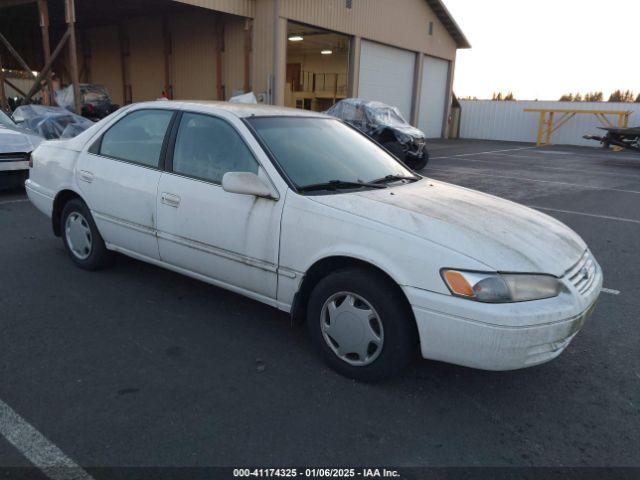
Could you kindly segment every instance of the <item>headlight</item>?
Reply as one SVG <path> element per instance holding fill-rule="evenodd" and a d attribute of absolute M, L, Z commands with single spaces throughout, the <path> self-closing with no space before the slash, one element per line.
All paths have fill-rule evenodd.
<path fill-rule="evenodd" d="M 452 270 L 442 270 L 442 277 L 453 295 L 485 303 L 503 303 L 536 300 L 554 297 L 560 293 L 561 285 L 557 278 L 549 275 L 515 274 L 503 274 L 471 272 Z"/>

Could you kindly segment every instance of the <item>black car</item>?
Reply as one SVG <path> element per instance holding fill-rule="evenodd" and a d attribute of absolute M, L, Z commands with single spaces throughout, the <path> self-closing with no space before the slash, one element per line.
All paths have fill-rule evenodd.
<path fill-rule="evenodd" d="M 325 113 L 341 119 L 366 134 L 381 145 L 411 168 L 417 171 L 422 169 L 428 164 L 429 156 L 426 147 L 426 138 L 423 132 L 407 123 L 397 108 L 377 101 L 370 101 L 354 98 L 341 100 Z"/>
<path fill-rule="evenodd" d="M 81 114 L 85 117 L 94 120 L 98 120 L 104 118 L 118 109 L 119 105 L 114 104 L 106 88 L 100 85 L 92 84 L 80 84 L 80 94 Z M 73 86 L 69 86 L 55 92 L 55 100 L 58 105 L 73 112 L 74 105 Z"/>

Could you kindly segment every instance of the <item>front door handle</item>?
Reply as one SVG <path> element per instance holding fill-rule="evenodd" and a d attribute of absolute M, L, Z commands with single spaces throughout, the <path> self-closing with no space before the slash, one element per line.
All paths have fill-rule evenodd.
<path fill-rule="evenodd" d="M 166 205 L 176 208 L 179 206 L 181 200 L 179 196 L 169 193 L 165 193 L 167 192 L 161 194 L 161 201 Z"/>
<path fill-rule="evenodd" d="M 81 170 L 79 173 L 80 180 L 84 181 L 88 183 L 92 183 L 95 177 L 93 173 L 89 171 Z"/>

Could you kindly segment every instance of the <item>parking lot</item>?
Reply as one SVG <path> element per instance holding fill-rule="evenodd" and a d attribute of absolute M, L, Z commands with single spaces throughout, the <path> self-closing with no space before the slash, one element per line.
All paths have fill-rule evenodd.
<path fill-rule="evenodd" d="M 584 238 L 604 269 L 606 289 L 593 316 L 563 355 L 550 363 L 523 371 L 485 372 L 428 361 L 417 362 L 401 378 L 381 384 L 359 384 L 334 374 L 313 352 L 304 327 L 292 326 L 286 314 L 226 291 L 122 256 L 108 271 L 90 273 L 75 268 L 52 233 L 49 220 L 35 210 L 19 189 L 0 193 L 1 270 L 0 410 L 9 408 L 67 458 L 85 467 L 156 466 L 326 466 L 330 465 L 449 466 L 640 466 L 640 332 L 638 314 L 640 306 L 640 156 L 591 148 L 553 147 L 538 149 L 527 144 L 480 141 L 439 141 L 429 144 L 432 159 L 424 174 L 433 178 L 494 194 L 541 210 L 569 225 Z M 24 466 L 39 450 L 38 439 L 0 422 L 0 466 Z"/>

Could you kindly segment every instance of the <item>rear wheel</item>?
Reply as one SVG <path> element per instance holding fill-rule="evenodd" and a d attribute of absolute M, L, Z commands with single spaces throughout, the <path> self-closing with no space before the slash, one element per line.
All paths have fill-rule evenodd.
<path fill-rule="evenodd" d="M 75 198 L 66 203 L 61 216 L 61 229 L 63 242 L 66 250 L 74 263 L 79 267 L 88 270 L 96 270 L 102 268 L 108 264 L 111 257 L 111 253 L 107 249 L 88 208 L 82 200 Z"/>
<path fill-rule="evenodd" d="M 342 375 L 362 381 L 378 381 L 396 375 L 409 364 L 416 350 L 416 338 L 415 325 L 410 311 L 397 287 L 382 275 L 357 269 L 349 269 L 333 273 L 321 280 L 311 294 L 308 305 L 307 323 L 313 344 L 328 365 Z"/>

